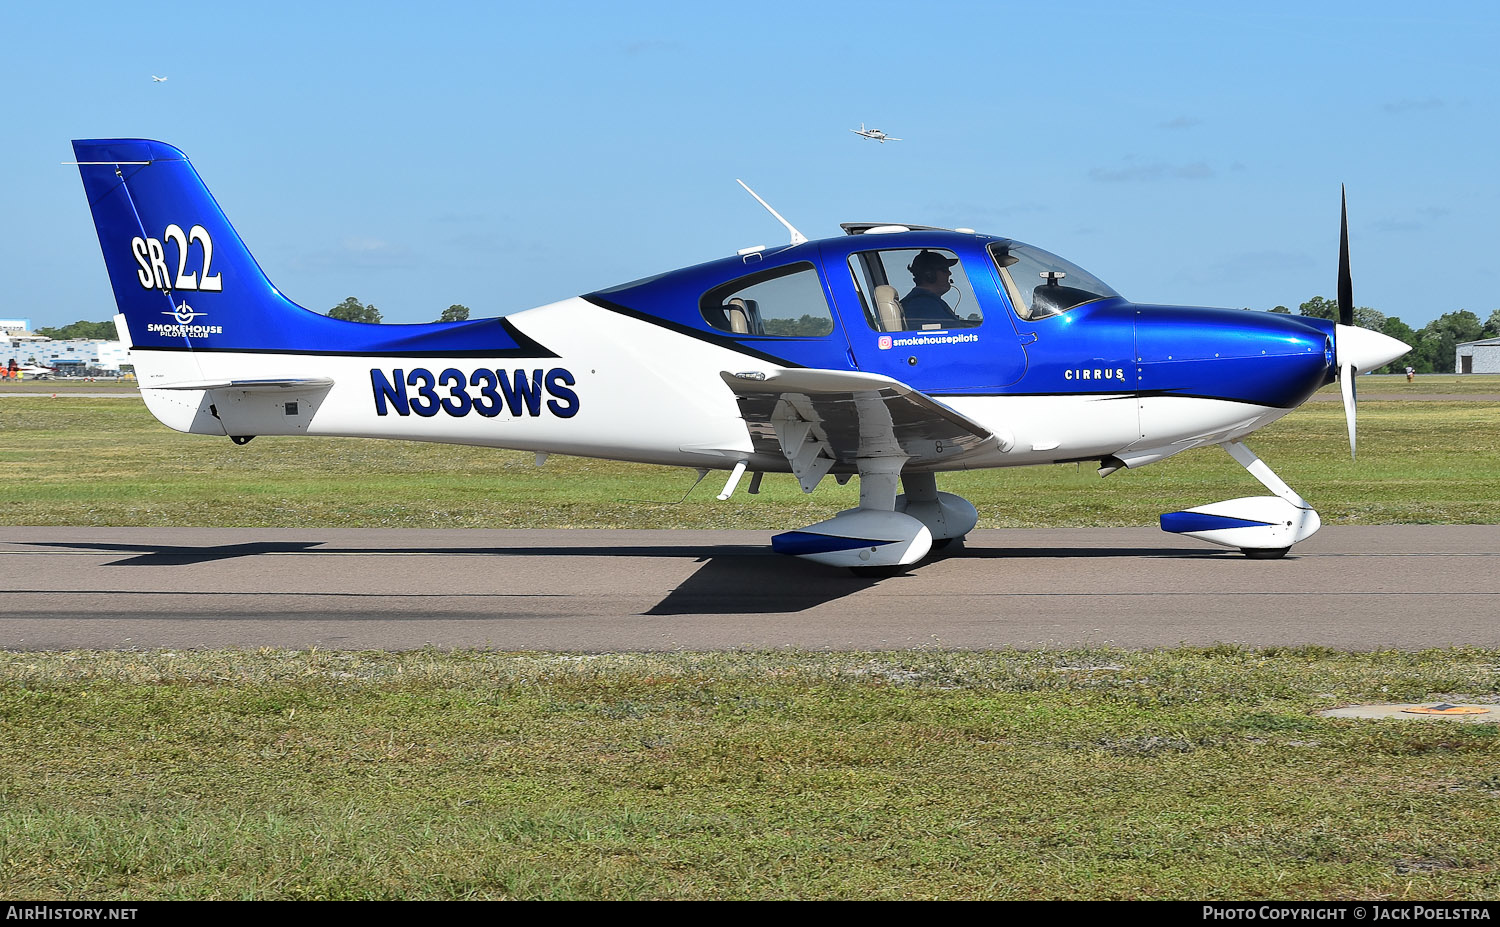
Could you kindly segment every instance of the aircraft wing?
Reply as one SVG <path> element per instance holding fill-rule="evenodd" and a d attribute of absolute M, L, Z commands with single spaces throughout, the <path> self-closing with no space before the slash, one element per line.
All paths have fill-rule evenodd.
<path fill-rule="evenodd" d="M 329 377 L 310 378 L 258 379 L 246 379 L 234 380 L 228 379 L 184 381 L 158 385 L 154 384 L 142 384 L 142 388 L 172 390 L 189 390 L 234 389 L 250 391 L 299 390 L 324 388 L 332 386 L 334 381 Z"/>
<path fill-rule="evenodd" d="M 1010 440 L 897 380 L 877 374 L 809 368 L 778 368 L 741 372 L 721 371 L 722 380 L 735 392 L 757 454 L 785 458 L 808 493 L 836 463 L 853 470 L 861 458 L 905 457 L 908 465 L 946 465 L 995 447 L 1008 448 Z"/>

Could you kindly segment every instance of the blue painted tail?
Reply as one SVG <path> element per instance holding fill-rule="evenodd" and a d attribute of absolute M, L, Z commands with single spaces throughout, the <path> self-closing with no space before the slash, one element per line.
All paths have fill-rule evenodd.
<path fill-rule="evenodd" d="M 501 318 L 453 323 L 378 325 L 342 321 L 305 309 L 283 296 L 262 271 L 185 155 L 172 145 L 145 139 L 74 140 L 73 146 L 118 307 L 126 319 L 133 350 L 413 356 L 553 356 Z"/>
<path fill-rule="evenodd" d="M 307 346 L 331 320 L 297 306 L 278 292 L 255 261 L 184 154 L 168 144 L 142 139 L 74 140 L 73 146 L 119 311 L 125 315 L 133 347 L 167 349 L 287 350 Z"/>

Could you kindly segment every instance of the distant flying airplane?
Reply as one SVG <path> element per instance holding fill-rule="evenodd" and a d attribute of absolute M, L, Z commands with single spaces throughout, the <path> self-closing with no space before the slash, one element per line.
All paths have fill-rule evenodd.
<path fill-rule="evenodd" d="M 886 141 L 897 141 L 903 139 L 889 136 L 881 130 L 873 128 L 867 130 L 862 121 L 859 129 L 850 131 L 863 137 L 876 140 L 883 144 Z"/>
<path fill-rule="evenodd" d="M 161 77 L 154 75 L 152 75 L 153 82 L 165 82 L 169 79 L 166 77 Z"/>
<path fill-rule="evenodd" d="M 247 443 L 256 435 L 358 436 L 508 448 L 630 461 L 729 473 L 718 499 L 728 500 L 747 471 L 755 495 L 765 473 L 791 473 L 809 494 L 827 477 L 859 480 L 858 506 L 771 540 L 777 552 L 874 575 L 895 571 L 963 538 L 979 521 L 974 504 L 937 488 L 939 473 L 1095 461 L 1101 476 L 1149 465 L 1191 449 L 1220 446 L 1269 492 L 1164 514 L 1162 529 L 1270 560 L 1319 529 L 1320 516 L 1243 443 L 1248 436 L 1297 408 L 1327 383 L 1340 382 L 1353 454 L 1356 377 L 1405 354 L 1407 344 L 1355 325 L 1343 222 L 1336 321 L 1253 311 L 1133 303 L 1081 267 L 1030 244 L 972 230 L 864 222 L 843 224 L 844 236 L 810 241 L 773 211 L 792 239 L 492 319 L 388 325 L 347 322 L 298 307 L 269 281 L 182 151 L 155 140 L 74 140 L 74 151 L 119 311 L 114 324 L 131 354 L 147 409 L 171 429 Z"/>

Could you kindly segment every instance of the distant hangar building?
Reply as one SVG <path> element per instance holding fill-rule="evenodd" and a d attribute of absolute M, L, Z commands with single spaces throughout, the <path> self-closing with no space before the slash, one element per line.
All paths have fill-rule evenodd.
<path fill-rule="evenodd" d="M 1500 337 L 1456 344 L 1455 372 L 1462 374 L 1500 374 Z"/>
<path fill-rule="evenodd" d="M 56 340 L 31 332 L 29 319 L 0 319 L 0 365 L 6 365 L 13 358 L 20 362 L 56 368 L 58 375 L 77 376 L 119 375 L 122 364 L 127 365 L 131 363 L 128 349 L 122 342 L 98 339 L 78 339 Z"/>

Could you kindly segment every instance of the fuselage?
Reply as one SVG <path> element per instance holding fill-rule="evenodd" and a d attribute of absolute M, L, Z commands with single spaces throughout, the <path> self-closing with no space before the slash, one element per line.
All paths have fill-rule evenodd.
<path fill-rule="evenodd" d="M 182 430 L 248 435 L 288 433 L 401 438 L 608 457 L 679 466 L 726 467 L 743 458 L 759 470 L 785 471 L 786 459 L 751 440 L 719 373 L 767 367 L 808 367 L 881 373 L 921 391 L 1015 441 L 962 464 L 969 469 L 1115 457 L 1134 467 L 1183 450 L 1243 436 L 1291 410 L 1332 377 L 1332 323 L 1255 311 L 1135 305 L 1054 256 L 1009 240 L 967 233 L 922 230 L 857 235 L 738 255 L 491 320 L 417 325 L 356 325 L 308 313 L 295 324 L 238 333 L 219 325 L 198 339 L 170 318 L 157 331 L 165 342 L 141 382 L 150 403 Z M 906 295 L 915 285 L 897 276 L 911 254 L 950 255 L 958 282 L 943 297 L 957 308 L 948 322 L 883 323 L 873 304 L 883 286 Z M 194 397 L 152 387 L 198 379 L 209 356 L 214 375 L 227 378 L 327 376 L 334 385 L 288 406 L 284 395 L 249 394 L 206 408 Z M 1038 277 L 1029 307 L 1016 265 L 1067 267 L 1061 282 Z M 750 318 L 727 319 L 721 307 L 736 300 L 754 310 Z M 153 350 L 151 335 L 132 331 L 137 355 Z M 335 344 L 337 351 L 306 351 L 308 344 Z M 185 337 L 211 353 L 180 349 Z"/>
<path fill-rule="evenodd" d="M 408 325 L 368 325 L 330 318 L 295 305 L 269 281 L 181 151 L 157 141 L 112 139 L 74 142 L 81 172 L 143 395 L 157 417 L 180 431 L 228 435 L 323 434 L 453 442 L 691 466 L 786 470 L 788 453 L 745 418 L 723 375 L 800 368 L 881 375 L 944 404 L 996 435 L 987 449 L 914 461 L 912 467 L 985 467 L 1110 458 L 1132 467 L 1199 445 L 1235 439 L 1286 413 L 1335 376 L 1334 325 L 1321 320 L 1238 310 L 1162 307 L 1132 303 L 1084 269 L 1023 242 L 965 231 L 849 223 L 842 237 L 759 248 L 495 319 Z"/>

